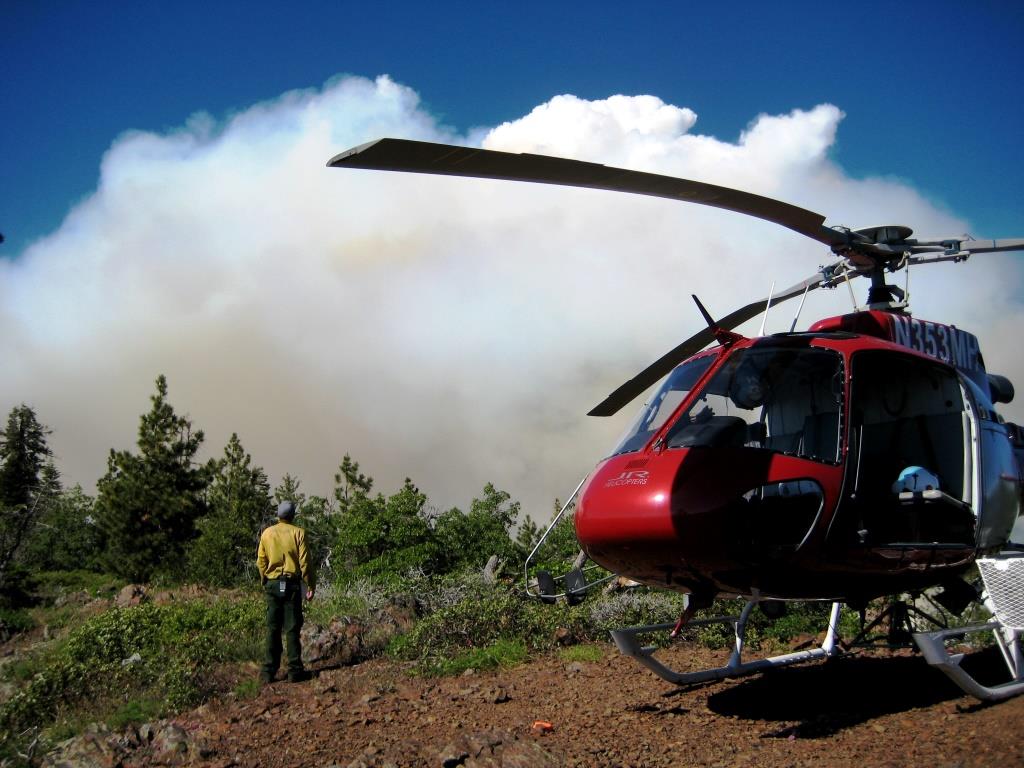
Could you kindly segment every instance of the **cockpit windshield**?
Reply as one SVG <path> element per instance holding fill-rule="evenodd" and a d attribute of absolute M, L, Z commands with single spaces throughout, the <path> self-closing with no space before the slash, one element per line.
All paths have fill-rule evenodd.
<path fill-rule="evenodd" d="M 710 354 L 689 361 L 678 367 L 671 373 L 656 393 L 643 407 L 638 417 L 620 441 L 613 454 L 626 453 L 642 449 L 656 432 L 672 414 L 701 377 L 719 356 Z"/>
<path fill-rule="evenodd" d="M 828 462 L 838 461 L 840 420 L 844 381 L 841 356 L 830 350 L 800 346 L 758 346 L 735 351 L 704 386 L 700 394 L 669 430 L 665 444 L 669 448 L 704 446 L 712 447 L 743 446 L 759 447 Z"/>

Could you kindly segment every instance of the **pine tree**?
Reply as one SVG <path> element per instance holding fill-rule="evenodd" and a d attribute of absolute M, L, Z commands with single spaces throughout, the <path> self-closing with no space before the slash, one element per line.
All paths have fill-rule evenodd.
<path fill-rule="evenodd" d="M 306 495 L 300 491 L 301 482 L 286 472 L 279 485 L 274 490 L 274 501 L 275 505 L 279 504 L 284 501 L 290 501 L 294 503 L 297 508 L 301 508 L 306 499 Z"/>
<path fill-rule="evenodd" d="M 11 563 L 38 518 L 42 475 L 46 460 L 52 454 L 45 439 L 51 430 L 39 423 L 33 408 L 23 404 L 10 411 L 6 427 L 0 437 L 0 587 L 5 585 Z"/>
<path fill-rule="evenodd" d="M 338 504 L 339 511 L 344 512 L 348 510 L 350 506 L 359 501 L 367 498 L 373 486 L 373 479 L 360 473 L 358 462 L 353 461 L 346 453 L 339 468 L 339 472 L 335 474 L 335 484 L 334 497 Z"/>
<path fill-rule="evenodd" d="M 203 440 L 202 430 L 194 431 L 188 418 L 178 416 L 167 400 L 167 379 L 161 374 L 156 381 L 157 393 L 151 397 L 152 409 L 141 417 L 138 438 L 139 454 L 111 450 L 108 459 L 108 472 L 98 483 L 97 520 L 105 540 L 104 562 L 111 571 L 132 581 L 145 581 L 158 573 L 174 577 L 182 575 L 185 548 L 195 535 L 195 521 L 206 513 L 206 505 L 203 496 L 207 482 L 208 468 L 194 464 L 195 456 Z"/>
<path fill-rule="evenodd" d="M 251 457 L 244 449 L 237 435 L 233 433 L 225 449 L 223 457 L 214 463 L 207 497 L 208 513 L 196 523 L 200 535 L 189 549 L 189 577 L 205 583 L 221 586 L 231 586 L 244 581 L 247 574 L 252 581 L 256 579 L 255 561 L 261 526 L 270 515 L 271 503 L 269 482 L 262 468 L 253 465 Z"/>
<path fill-rule="evenodd" d="M 79 484 L 70 489 L 61 491 L 45 501 L 35 527 L 19 553 L 19 561 L 35 570 L 93 570 L 98 568 L 102 542 L 98 528 L 93 518 L 94 500 L 84 492 Z"/>
<path fill-rule="evenodd" d="M 388 498 L 379 493 L 374 497 L 368 496 L 373 480 L 358 473 L 359 465 L 346 455 L 341 466 L 341 473 L 336 479 L 339 485 L 335 492 L 339 505 L 334 543 L 335 569 L 341 579 L 346 580 L 366 576 L 387 580 L 400 578 L 413 569 L 433 570 L 436 558 L 436 547 L 427 514 L 427 498 L 407 477 L 400 491 Z"/>

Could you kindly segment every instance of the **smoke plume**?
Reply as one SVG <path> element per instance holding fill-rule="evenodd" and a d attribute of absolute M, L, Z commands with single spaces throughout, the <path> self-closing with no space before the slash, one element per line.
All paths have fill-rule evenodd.
<path fill-rule="evenodd" d="M 701 135 L 694 112 L 648 96 L 614 96 L 597 102 L 559 95 L 518 120 L 458 136 L 425 111 L 413 90 L 388 79 L 345 77 L 316 90 L 290 92 L 221 121 L 199 113 L 168 134 L 126 132 L 106 152 L 95 192 L 72 210 L 59 229 L 0 266 L 0 406 L 28 402 L 54 431 L 51 440 L 66 480 L 92 488 L 110 448 L 131 448 L 159 372 L 168 376 L 171 403 L 207 433 L 206 452 L 218 455 L 233 430 L 274 481 L 290 471 L 309 493 L 327 494 L 342 455 L 350 452 L 387 492 L 409 475 L 439 506 L 464 506 L 489 480 L 512 493 L 535 518 L 547 519 L 555 496 L 565 497 L 628 425 L 635 407 L 604 421 L 583 415 L 614 387 L 703 325 L 689 295 L 695 292 L 716 315 L 804 278 L 831 257 L 826 248 L 767 222 L 668 201 L 586 190 L 326 168 L 325 161 L 342 150 L 384 135 L 479 145 L 494 149 L 548 153 L 736 186 L 826 213 L 831 225 L 909 224 L 922 236 L 961 234 L 970 224 L 895 178 L 852 178 L 829 158 L 843 115 L 835 105 L 755 117 L 737 141 Z M 968 327 L 981 337 L 989 368 L 1024 381 L 1012 344 L 1022 325 L 1019 272 L 1009 257 L 978 256 L 968 263 L 916 270 L 910 281 L 916 315 Z M 846 288 L 809 299 L 800 324 L 850 310 Z M 796 301 L 771 312 L 767 331 L 788 329 Z M 854 284 L 860 302 L 867 287 Z"/>

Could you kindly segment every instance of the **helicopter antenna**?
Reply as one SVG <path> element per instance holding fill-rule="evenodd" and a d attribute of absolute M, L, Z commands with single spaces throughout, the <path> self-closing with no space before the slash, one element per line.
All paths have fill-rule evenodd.
<path fill-rule="evenodd" d="M 768 312 L 772 305 L 771 301 L 774 294 L 775 282 L 773 279 L 763 316 L 762 323 L 759 330 L 758 336 L 764 336 L 765 334 L 766 324 Z"/>
<path fill-rule="evenodd" d="M 796 326 L 804 304 L 807 294 L 810 289 L 809 284 L 805 289 L 801 297 L 801 299 L 790 327 L 790 333 L 794 332 Z"/>

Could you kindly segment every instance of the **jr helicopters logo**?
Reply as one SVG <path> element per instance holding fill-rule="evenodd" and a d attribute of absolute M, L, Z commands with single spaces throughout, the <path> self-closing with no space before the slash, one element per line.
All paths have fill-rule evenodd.
<path fill-rule="evenodd" d="M 607 488 L 625 486 L 635 486 L 646 485 L 648 480 L 649 472 L 645 470 L 624 471 L 616 477 L 609 480 L 603 486 Z"/>

